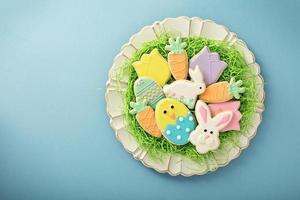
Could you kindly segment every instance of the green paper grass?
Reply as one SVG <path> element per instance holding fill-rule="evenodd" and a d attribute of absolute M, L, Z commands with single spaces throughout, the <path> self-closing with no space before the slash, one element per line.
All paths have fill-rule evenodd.
<path fill-rule="evenodd" d="M 180 154 L 198 162 L 201 163 L 213 155 L 210 151 L 206 154 L 200 154 L 196 151 L 195 146 L 189 143 L 182 146 L 178 146 L 170 143 L 164 138 L 156 138 L 146 133 L 138 123 L 134 115 L 130 114 L 130 102 L 136 100 L 133 89 L 134 83 L 138 77 L 132 65 L 133 62 L 140 60 L 141 56 L 146 53 L 150 53 L 155 48 L 157 48 L 163 57 L 167 59 L 167 52 L 164 47 L 168 44 L 169 35 L 165 34 L 157 39 L 143 44 L 133 55 L 131 59 L 122 66 L 120 71 L 116 74 L 119 80 L 125 72 L 129 75 L 128 87 L 124 99 L 124 106 L 125 122 L 127 130 L 130 132 L 140 146 L 154 159 L 161 159 L 164 154 L 169 153 L 173 154 L 175 153 Z M 256 102 L 256 78 L 250 67 L 246 63 L 244 59 L 237 49 L 225 42 L 206 39 L 202 37 L 189 37 L 187 38 L 182 38 L 182 42 L 186 42 L 187 46 L 185 48 L 189 59 L 199 52 L 204 46 L 208 46 L 211 52 L 218 52 L 221 60 L 225 61 L 228 65 L 220 77 L 218 81 L 228 81 L 229 83 L 231 77 L 235 77 L 237 81 L 241 79 L 246 90 L 242 95 L 240 99 L 240 112 L 243 114 L 240 122 L 241 130 L 239 131 L 228 131 L 220 135 L 221 145 L 229 141 L 234 141 L 235 137 L 246 131 L 249 127 L 251 123 L 252 117 L 255 112 Z M 172 78 L 168 83 L 175 81 Z"/>

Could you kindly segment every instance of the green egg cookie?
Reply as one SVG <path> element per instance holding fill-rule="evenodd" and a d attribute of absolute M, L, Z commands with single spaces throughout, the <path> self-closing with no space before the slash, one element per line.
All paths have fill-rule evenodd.
<path fill-rule="evenodd" d="M 134 84 L 134 93 L 136 97 L 136 100 L 137 102 L 142 101 L 146 101 L 148 105 L 155 109 L 156 105 L 161 99 L 165 98 L 165 96 L 161 87 L 158 83 L 153 80 L 149 78 L 143 77 L 141 77 L 136 80 Z"/>

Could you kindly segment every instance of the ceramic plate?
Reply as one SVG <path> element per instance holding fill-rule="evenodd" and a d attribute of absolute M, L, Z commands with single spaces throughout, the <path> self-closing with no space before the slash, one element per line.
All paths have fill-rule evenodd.
<path fill-rule="evenodd" d="M 110 118 L 110 123 L 116 134 L 117 138 L 128 152 L 132 154 L 135 159 L 139 160 L 147 167 L 152 168 L 161 173 L 168 173 L 173 176 L 180 175 L 187 176 L 198 175 L 202 175 L 215 170 L 220 167 L 227 165 L 232 160 L 238 157 L 242 150 L 248 147 L 250 141 L 255 135 L 262 118 L 262 113 L 264 109 L 263 100 L 264 102 L 264 82 L 260 72 L 260 66 L 255 62 L 255 58 L 253 54 L 248 48 L 245 42 L 239 39 L 235 33 L 231 32 L 224 26 L 218 24 L 211 20 L 203 20 L 197 17 L 190 18 L 184 16 L 175 18 L 168 18 L 162 21 L 155 22 L 154 24 L 145 27 L 139 32 L 133 35 L 128 42 L 122 47 L 120 52 L 115 58 L 109 73 L 109 79 L 107 83 L 106 99 L 107 105 L 107 112 Z M 213 156 L 206 158 L 204 164 L 199 164 L 183 156 L 175 154 L 166 154 L 161 161 L 153 161 L 147 154 L 147 152 L 142 149 L 131 135 L 126 129 L 124 123 L 124 116 L 122 112 L 123 103 L 122 96 L 126 91 L 128 78 L 126 74 L 118 81 L 114 79 L 113 73 L 124 64 L 143 43 L 156 39 L 160 32 L 169 32 L 173 34 L 171 35 L 184 37 L 200 35 L 209 39 L 227 41 L 230 45 L 234 45 L 244 57 L 247 63 L 257 75 L 257 92 L 258 100 L 256 112 L 253 117 L 251 128 L 246 132 L 235 137 L 234 140 L 223 143 L 217 150 L 213 152 Z"/>

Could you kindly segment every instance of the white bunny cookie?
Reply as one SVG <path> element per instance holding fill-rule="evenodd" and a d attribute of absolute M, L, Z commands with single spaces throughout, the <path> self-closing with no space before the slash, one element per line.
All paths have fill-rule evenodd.
<path fill-rule="evenodd" d="M 189 74 L 192 80 L 193 81 L 185 80 L 179 80 L 175 81 L 169 85 L 164 85 L 163 90 L 166 96 L 180 101 L 186 105 L 190 108 L 193 109 L 198 95 L 202 94 L 205 91 L 206 87 L 205 83 L 204 83 L 202 74 L 198 65 L 193 69 L 189 68 Z"/>
<path fill-rule="evenodd" d="M 233 111 L 224 111 L 218 114 L 212 118 L 211 115 L 209 108 L 203 101 L 199 100 L 198 100 L 196 104 L 195 113 L 198 123 L 199 123 L 195 130 L 191 132 L 189 139 L 189 140 L 192 144 L 196 146 L 196 151 L 197 149 L 198 153 L 202 154 L 206 153 L 211 150 L 215 150 L 219 147 L 220 143 L 219 136 L 219 131 L 223 129 L 231 120 L 233 115 Z"/>

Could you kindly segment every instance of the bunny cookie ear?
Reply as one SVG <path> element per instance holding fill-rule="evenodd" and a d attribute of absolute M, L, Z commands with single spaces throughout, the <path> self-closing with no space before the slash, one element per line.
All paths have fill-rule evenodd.
<path fill-rule="evenodd" d="M 208 121 L 211 120 L 211 114 L 207 105 L 207 104 L 200 100 L 198 100 L 196 104 L 195 113 L 198 123 L 204 125 L 202 124 L 207 124 Z"/>
<path fill-rule="evenodd" d="M 203 75 L 201 71 L 199 66 L 197 64 L 194 69 L 190 68 L 189 69 L 189 74 L 192 80 L 197 83 L 203 82 L 204 84 Z"/>
<path fill-rule="evenodd" d="M 221 130 L 228 125 L 232 118 L 233 114 L 233 112 L 231 111 L 225 111 L 220 113 L 218 113 L 214 118 L 213 116 L 212 122 L 216 128 L 220 131 Z"/>

